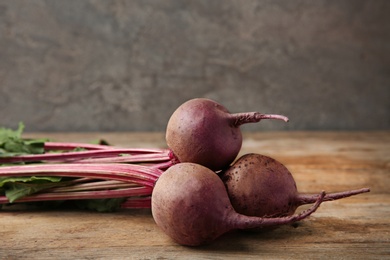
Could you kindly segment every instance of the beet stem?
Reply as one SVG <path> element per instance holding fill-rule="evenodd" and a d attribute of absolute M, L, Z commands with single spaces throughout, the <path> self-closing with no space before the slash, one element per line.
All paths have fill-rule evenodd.
<path fill-rule="evenodd" d="M 121 189 L 111 190 L 86 191 L 64 192 L 56 192 L 40 193 L 27 196 L 19 199 L 12 203 L 20 203 L 42 201 L 65 200 L 97 199 L 118 198 L 136 196 L 150 196 L 152 192 L 152 187 L 139 186 L 137 187 L 133 187 Z M 6 204 L 10 203 L 6 196 L 0 196 L 0 204 Z"/>
<path fill-rule="evenodd" d="M 121 181 L 134 182 L 138 184 L 153 187 L 155 182 L 162 173 L 163 171 L 159 169 L 140 165 L 124 164 L 40 164 L 36 165 L 8 166 L 0 167 L 0 177 L 25 176 L 52 176 L 75 177 L 85 177 L 103 179 L 119 180 Z"/>
<path fill-rule="evenodd" d="M 7 157 L 0 157 L 0 163 L 10 163 L 23 162 L 46 161 L 56 161 L 79 160 L 89 158 L 104 158 L 120 156 L 124 154 L 130 154 L 128 155 L 137 154 L 146 154 L 150 153 L 156 155 L 160 155 L 164 160 L 168 156 L 170 151 L 165 149 L 146 149 L 115 148 L 111 149 L 100 149 L 81 151 L 76 151 L 57 153 L 33 154 L 24 155 Z M 158 156 L 154 159 L 157 160 Z"/>
<path fill-rule="evenodd" d="M 156 162 L 167 161 L 171 160 L 170 155 L 170 151 L 165 151 L 167 152 L 157 153 L 146 154 L 126 155 L 113 157 L 91 158 L 76 160 L 73 162 L 82 163 L 135 163 Z"/>
<path fill-rule="evenodd" d="M 121 204 L 121 208 L 123 209 L 127 209 L 144 208 L 151 208 L 151 197 L 149 196 L 147 197 L 135 198 L 131 197 L 129 198 Z"/>
<path fill-rule="evenodd" d="M 82 183 L 70 185 L 70 186 L 59 187 L 51 188 L 44 191 L 49 192 L 65 192 L 86 191 L 107 190 L 112 189 L 116 189 L 131 188 L 140 187 L 136 183 L 132 183 L 120 181 L 112 180 L 94 180 L 86 183 Z"/>
<path fill-rule="evenodd" d="M 363 193 L 370 192 L 370 188 L 361 188 L 363 189 L 352 190 L 348 191 L 338 192 L 326 194 L 326 195 L 323 200 L 324 202 L 327 201 L 331 201 L 340 199 L 356 195 Z M 298 194 L 296 202 L 298 206 L 302 205 L 314 203 L 316 200 L 316 194 Z"/>
<path fill-rule="evenodd" d="M 45 142 L 44 145 L 44 150 L 47 151 L 51 151 L 62 150 L 66 151 L 73 150 L 77 148 L 82 148 L 88 150 L 94 150 L 109 149 L 113 149 L 114 147 L 106 145 L 102 145 L 88 144 L 83 143 L 63 142 Z"/>

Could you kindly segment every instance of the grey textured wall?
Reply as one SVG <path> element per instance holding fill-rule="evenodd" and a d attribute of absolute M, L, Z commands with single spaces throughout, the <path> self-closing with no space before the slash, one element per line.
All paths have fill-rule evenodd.
<path fill-rule="evenodd" d="M 51 0 L 0 1 L 0 125 L 14 128 L 22 120 L 30 131 L 164 131 L 169 115 L 185 100 L 196 97 L 207 97 L 219 101 L 232 112 L 255 110 L 267 113 L 281 113 L 290 117 L 290 123 L 270 122 L 244 127 L 245 130 L 352 130 L 390 129 L 390 0 L 339 0 L 335 1 L 317 0 L 260 0 L 256 1 L 226 0 L 206 0 L 190 1 L 168 0 L 111 1 Z"/>

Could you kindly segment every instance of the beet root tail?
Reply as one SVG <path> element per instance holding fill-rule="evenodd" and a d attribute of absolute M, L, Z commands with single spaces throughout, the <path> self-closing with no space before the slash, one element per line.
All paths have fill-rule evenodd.
<path fill-rule="evenodd" d="M 327 194 L 326 195 L 323 200 L 324 202 L 327 201 L 331 201 L 349 197 L 352 196 L 364 193 L 370 192 L 370 188 L 363 188 L 361 189 L 351 190 L 347 191 L 331 193 Z M 317 198 L 316 194 L 299 194 L 297 197 L 297 206 L 314 203 L 315 202 Z"/>
<path fill-rule="evenodd" d="M 289 224 L 302 220 L 308 217 L 318 209 L 320 205 L 324 200 L 326 194 L 323 190 L 317 197 L 314 205 L 308 209 L 298 214 L 295 214 L 291 216 L 281 217 L 270 218 L 250 217 L 252 216 L 239 215 L 240 220 L 238 221 L 238 225 L 237 229 L 242 229 L 263 228 L 277 226 Z"/>
<path fill-rule="evenodd" d="M 257 121 L 259 121 L 263 119 L 267 119 L 282 120 L 286 122 L 290 121 L 289 120 L 289 118 L 285 116 L 281 115 L 273 114 L 266 114 L 256 113 L 255 117 L 259 120 Z"/>
<path fill-rule="evenodd" d="M 248 112 L 244 113 L 239 113 L 231 114 L 231 117 L 233 121 L 233 126 L 238 127 L 241 125 L 248 123 L 256 123 L 264 119 L 282 120 L 283 121 L 287 122 L 289 121 L 288 117 L 282 115 L 272 114 L 264 114 L 257 112 Z"/>

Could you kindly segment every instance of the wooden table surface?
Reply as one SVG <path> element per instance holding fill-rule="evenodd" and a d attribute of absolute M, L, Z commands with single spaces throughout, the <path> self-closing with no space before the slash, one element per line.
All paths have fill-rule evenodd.
<path fill-rule="evenodd" d="M 127 210 L 111 213 L 101 213 L 78 210 L 46 210 L 16 209 L 0 211 L 0 259 L 390 259 L 390 131 L 382 132 L 275 132 L 245 133 L 241 154 L 252 152 L 271 156 L 285 164 L 293 174 L 300 192 L 317 192 L 324 190 L 330 192 L 367 187 L 371 187 L 371 192 L 337 201 L 326 202 L 309 218 L 300 222 L 298 226 L 284 226 L 275 230 L 261 233 L 233 232 L 222 237 L 210 245 L 195 248 L 180 246 L 171 241 L 156 225 L 149 210 Z M 48 137 L 54 141 L 69 141 L 89 142 L 103 138 L 112 144 L 130 147 L 165 147 L 164 135 L 160 133 L 29 133 L 27 137 Z"/>

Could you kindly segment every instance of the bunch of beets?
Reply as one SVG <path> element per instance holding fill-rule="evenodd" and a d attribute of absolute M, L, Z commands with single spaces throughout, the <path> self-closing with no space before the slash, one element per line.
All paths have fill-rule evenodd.
<path fill-rule="evenodd" d="M 23 154 L 0 157 L 0 186 L 4 194 L 0 198 L 0 204 L 43 201 L 90 201 L 103 200 L 116 202 L 113 207 L 130 208 L 151 208 L 153 217 L 158 226 L 176 242 L 183 245 L 194 246 L 208 243 L 227 232 L 239 229 L 261 230 L 300 221 L 315 212 L 322 202 L 339 199 L 362 193 L 369 192 L 368 188 L 327 194 L 323 191 L 316 194 L 302 194 L 298 192 L 293 176 L 283 164 L 265 155 L 250 153 L 237 158 L 242 146 L 242 134 L 240 128 L 242 124 L 258 122 L 263 119 L 289 120 L 283 115 L 262 114 L 257 112 L 231 114 L 224 106 L 210 99 L 197 98 L 187 101 L 178 107 L 169 120 L 166 131 L 167 149 L 124 148 L 107 145 L 96 145 L 76 143 L 45 142 L 43 154 Z M 4 191 L 4 187 L 17 187 L 31 185 L 27 192 Z M 303 204 L 313 204 L 309 209 L 295 214 L 296 209 Z"/>

